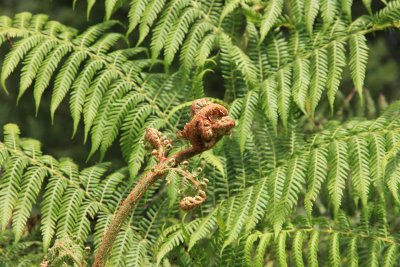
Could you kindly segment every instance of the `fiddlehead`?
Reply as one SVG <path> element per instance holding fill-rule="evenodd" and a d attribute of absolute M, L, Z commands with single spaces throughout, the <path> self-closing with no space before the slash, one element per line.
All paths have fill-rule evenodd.
<path fill-rule="evenodd" d="M 192 118 L 190 122 L 186 124 L 182 132 L 177 133 L 182 137 L 188 140 L 192 146 L 167 157 L 167 152 L 172 145 L 171 141 L 163 137 L 159 131 L 151 128 L 146 129 L 146 139 L 154 149 L 152 154 L 158 158 L 159 163 L 141 177 L 126 199 L 122 203 L 114 218 L 104 236 L 96 255 L 93 267 L 105 266 L 107 260 L 117 235 L 128 217 L 130 216 L 137 202 L 148 189 L 156 180 L 161 179 L 168 170 L 172 168 L 176 168 L 182 162 L 211 148 L 225 135 L 229 134 L 231 130 L 235 125 L 235 121 L 228 116 L 228 110 L 222 105 L 212 103 L 206 99 L 200 99 L 193 102 L 192 107 Z M 205 193 L 203 186 L 190 175 L 186 176 L 195 186 L 199 194 L 194 197 L 184 197 L 180 202 L 180 207 L 184 210 L 190 210 L 196 207 L 205 201 Z"/>

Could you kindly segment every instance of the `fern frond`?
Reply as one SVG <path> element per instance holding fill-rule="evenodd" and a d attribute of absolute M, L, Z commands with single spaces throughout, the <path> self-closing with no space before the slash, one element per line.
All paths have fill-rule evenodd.
<path fill-rule="evenodd" d="M 62 45 L 55 48 L 42 63 L 38 72 L 37 78 L 34 87 L 34 95 L 36 110 L 36 114 L 37 114 L 40 104 L 43 93 L 49 85 L 52 75 L 61 61 L 64 56 L 69 52 L 71 48 L 67 45 Z"/>
<path fill-rule="evenodd" d="M 350 53 L 350 59 L 349 64 L 352 78 L 354 82 L 355 87 L 360 97 L 362 97 L 363 83 L 365 77 L 366 67 L 368 56 L 368 47 L 366 43 L 366 39 L 365 36 L 358 34 L 351 36 L 349 41 Z"/>
<path fill-rule="evenodd" d="M 275 233 L 279 233 L 282 225 L 286 220 L 288 216 L 296 205 L 299 193 L 304 183 L 305 175 L 306 163 L 303 159 L 295 158 L 289 162 L 286 172 L 286 176 L 284 181 L 274 181 L 277 183 L 282 183 L 281 187 L 282 192 L 280 196 L 275 198 L 274 202 L 275 207 L 271 216 L 274 226 Z"/>
<path fill-rule="evenodd" d="M 105 0 L 105 6 L 106 20 L 109 20 L 112 15 L 117 9 L 121 7 L 124 2 L 123 0 Z M 90 14 L 90 11 L 89 12 Z"/>
<path fill-rule="evenodd" d="M 151 0 L 148 4 L 144 10 L 140 20 L 139 31 L 139 37 L 138 44 L 140 44 L 145 39 L 148 34 L 150 30 L 150 26 L 153 24 L 158 14 L 162 9 L 164 7 L 165 1 L 166 0 L 159 1 L 155 0 Z M 129 28 L 132 29 L 132 27 Z"/>
<path fill-rule="evenodd" d="M 253 188 L 250 188 L 244 195 L 243 193 L 242 199 L 240 199 L 241 204 L 237 206 L 234 206 L 234 213 L 235 214 L 230 217 L 231 220 L 228 219 L 226 223 L 226 229 L 229 229 L 225 240 L 221 250 L 223 251 L 225 247 L 232 243 L 234 241 L 238 238 L 246 220 L 247 219 L 249 206 L 251 202 L 252 198 L 252 192 Z"/>
<path fill-rule="evenodd" d="M 293 99 L 294 101 L 301 110 L 305 113 L 306 113 L 306 102 L 308 87 L 310 83 L 310 65 L 309 60 L 303 60 L 299 58 L 298 58 L 295 63 L 293 69 L 293 80 L 292 91 Z"/>
<path fill-rule="evenodd" d="M 250 132 L 251 125 L 256 112 L 257 107 L 258 97 L 257 93 L 253 91 L 250 91 L 245 98 L 243 103 L 244 113 L 243 111 L 239 120 L 238 130 L 238 134 L 239 142 L 241 152 L 243 153 L 245 146 L 247 137 L 248 137 L 247 133 Z"/>
<path fill-rule="evenodd" d="M 41 206 L 42 212 L 42 222 L 41 229 L 43 237 L 43 245 L 45 250 L 47 250 L 49 246 L 56 229 L 57 216 L 59 212 L 62 201 L 61 199 L 67 184 L 67 181 L 59 178 L 59 177 L 54 176 L 50 178 L 44 194 L 44 199 Z"/>
<path fill-rule="evenodd" d="M 262 108 L 266 117 L 269 119 L 272 125 L 276 132 L 278 121 L 278 96 L 277 87 L 276 81 L 272 79 L 268 79 L 263 82 L 261 92 L 262 104 Z"/>
<path fill-rule="evenodd" d="M 12 53 L 8 54 L 5 59 L 2 67 L 1 76 L 1 84 L 4 89 L 7 90 L 6 86 L 5 81 L 10 75 L 16 67 L 21 60 L 25 57 L 29 50 L 36 46 L 40 43 L 43 42 L 44 38 L 40 36 L 32 36 L 30 37 L 22 40 L 15 44 L 12 50 Z"/>
<path fill-rule="evenodd" d="M 87 55 L 83 51 L 79 51 L 73 53 L 67 60 L 65 64 L 64 64 L 56 78 L 50 106 L 50 110 L 51 114 L 52 122 L 54 122 L 54 114 L 56 110 L 59 106 L 66 95 L 70 88 L 73 83 L 75 77 L 82 62 L 86 59 Z"/>
<path fill-rule="evenodd" d="M 129 226 L 125 227 L 124 227 L 118 235 L 115 242 L 115 248 L 114 248 L 109 260 L 110 264 L 113 265 L 119 266 L 123 266 L 125 261 L 124 256 L 125 255 L 127 255 L 133 244 L 135 238 L 134 237 L 134 231 Z"/>
<path fill-rule="evenodd" d="M 218 213 L 218 209 L 214 209 L 214 211 L 209 214 L 199 225 L 198 227 L 191 236 L 190 238 L 189 247 L 189 251 L 195 245 L 197 241 L 204 238 L 210 234 L 214 229 L 217 225 L 216 216 L 217 211 Z"/>
<path fill-rule="evenodd" d="M 309 265 L 313 267 L 318 266 L 318 253 L 319 247 L 320 233 L 317 231 L 313 232 L 312 232 L 308 243 L 307 258 Z"/>
<path fill-rule="evenodd" d="M 210 43 L 210 41 L 204 41 L 204 37 L 214 28 L 211 24 L 207 22 L 203 21 L 196 23 L 188 34 L 186 39 L 183 44 L 180 55 L 180 61 L 183 69 L 188 70 L 192 69 L 193 66 L 197 63 L 194 61 L 196 57 L 204 64 L 206 59 L 204 56 L 205 53 L 198 53 L 199 47 L 202 42 L 204 44 L 200 47 L 210 47 L 206 44 Z M 210 35 L 209 39 L 217 37 L 214 35 Z"/>
<path fill-rule="evenodd" d="M 175 41 L 167 38 L 169 37 L 173 38 L 167 33 L 171 28 L 173 34 L 173 26 L 175 22 L 179 22 L 178 18 L 180 17 L 182 10 L 189 6 L 191 2 L 184 0 L 174 0 L 167 4 L 166 10 L 161 17 L 160 20 L 154 30 L 154 33 L 152 39 L 152 47 L 153 57 L 157 58 L 159 53 L 163 47 L 163 40 L 167 39 L 165 43 Z M 181 18 L 183 25 L 189 26 L 190 23 L 194 20 L 194 16 L 197 16 L 196 12 L 191 12 L 192 14 L 188 13 L 192 18 L 188 21 L 187 19 L 186 21 Z"/>
<path fill-rule="evenodd" d="M 319 1 L 317 0 L 306 0 L 304 4 L 304 13 L 306 28 L 309 35 L 312 35 L 314 22 L 318 14 L 319 8 Z"/>
<path fill-rule="evenodd" d="M 283 5 L 284 1 L 280 0 L 271 0 L 266 7 L 262 19 L 260 29 L 260 42 L 262 42 L 281 14 L 283 7 Z"/>
<path fill-rule="evenodd" d="M 280 115 L 285 129 L 287 129 L 287 127 L 290 111 L 290 106 L 291 98 L 290 100 L 291 95 L 290 90 L 291 70 L 289 69 L 283 69 L 278 72 L 277 76 L 278 96 L 278 112 Z"/>
<path fill-rule="evenodd" d="M 303 28 L 298 29 L 292 31 L 289 38 L 289 45 L 291 54 L 297 53 L 297 56 L 292 59 L 287 55 L 288 51 L 288 45 L 285 39 L 278 36 L 269 36 L 267 45 L 268 53 L 268 64 L 272 66 L 272 70 L 264 80 L 271 80 L 272 77 L 279 77 L 284 69 L 292 69 L 293 75 L 293 80 L 288 83 L 292 88 L 291 93 L 293 100 L 302 111 L 313 115 L 323 93 L 326 88 L 331 109 L 333 105 L 341 78 L 341 74 L 346 63 L 346 58 L 344 46 L 347 41 L 350 47 L 350 52 L 349 61 L 352 77 L 358 92 L 361 95 L 363 83 L 365 76 L 365 68 L 367 60 L 367 54 L 368 48 L 365 42 L 365 34 L 373 30 L 373 26 L 370 28 L 371 23 L 365 23 L 357 27 L 355 21 L 352 25 L 348 25 L 337 17 L 331 27 L 329 33 L 325 32 L 323 28 L 316 27 L 315 29 L 309 27 L 308 29 L 312 37 L 313 49 L 303 49 L 309 41 L 307 37 L 302 35 Z M 307 12 L 311 12 L 315 17 L 318 12 L 318 6 L 306 2 L 306 11 L 309 6 L 311 8 Z M 306 16 L 312 20 L 309 25 L 314 25 L 312 16 Z M 380 15 L 372 15 L 370 20 L 376 17 Z M 312 62 L 308 72 L 308 62 Z M 310 86 L 309 91 L 305 90 Z M 283 121 L 287 120 L 283 116 Z"/>
<path fill-rule="evenodd" d="M 345 187 L 346 180 L 348 175 L 349 165 L 347 161 L 348 156 L 347 152 L 348 148 L 346 143 L 340 141 L 336 141 L 331 144 L 329 149 L 328 156 L 328 161 L 332 163 L 331 167 L 328 172 L 328 178 L 327 176 L 329 186 L 328 187 L 329 193 L 332 199 L 332 203 L 334 207 L 334 211 L 337 212 L 340 206 L 343 194 L 343 190 Z"/>
<path fill-rule="evenodd" d="M 257 83 L 257 72 L 254 66 L 251 62 L 249 58 L 241 49 L 236 46 L 232 44 L 232 41 L 228 35 L 222 34 L 220 37 L 220 43 L 221 49 L 226 51 L 226 52 L 237 67 L 241 72 L 245 81 L 250 85 L 253 85 Z"/>
<path fill-rule="evenodd" d="M 325 24 L 330 25 L 334 20 L 338 12 L 339 3 L 335 1 L 323 0 L 322 0 L 320 4 L 321 4 L 320 8 L 321 12 L 321 15 L 323 19 Z"/>
<path fill-rule="evenodd" d="M 391 23 L 392 23 L 399 20 L 400 18 L 400 13 L 399 9 L 400 5 L 400 1 L 391 1 L 387 3 L 386 7 L 385 7 L 379 11 L 375 17 L 376 22 L 380 24 Z"/>
<path fill-rule="evenodd" d="M 359 138 L 355 137 L 350 140 L 349 151 L 349 162 L 352 167 L 352 181 L 354 185 L 355 190 L 358 194 L 362 201 L 362 203 L 366 208 L 368 199 L 371 181 L 370 177 L 369 160 L 369 154 L 367 141 L 363 138 Z"/>
<path fill-rule="evenodd" d="M 253 198 L 251 204 L 251 208 L 248 213 L 249 214 L 245 229 L 246 232 L 249 232 L 256 227 L 256 225 L 260 222 L 269 203 L 268 202 L 268 198 L 265 198 L 268 192 L 268 183 L 267 179 L 264 179 L 263 183 L 256 185 L 254 190 L 256 194 L 253 194 Z"/>
<path fill-rule="evenodd" d="M 297 231 L 294 236 L 293 239 L 292 247 L 294 263 L 298 266 L 300 267 L 304 266 L 303 255 L 303 248 L 304 236 L 304 232 L 300 231 Z"/>
<path fill-rule="evenodd" d="M 15 16 L 15 20 L 12 25 L 10 20 L 3 18 L 4 25 L 0 25 L 2 36 L 11 36 L 18 39 L 14 44 L 12 50 L 7 54 L 1 79 L 5 89 L 5 80 L 21 61 L 23 63 L 19 99 L 32 84 L 37 113 L 43 93 L 50 84 L 52 77 L 56 75 L 54 88 L 52 95 L 50 110 L 52 120 L 54 120 L 54 113 L 68 93 L 70 93 L 70 108 L 73 120 L 73 136 L 76 132 L 83 116 L 85 141 L 90 137 L 93 145 L 90 156 L 100 149 L 103 155 L 118 135 L 120 126 L 131 110 L 135 110 L 138 103 L 144 102 L 152 106 L 158 116 L 165 117 L 165 112 L 161 110 L 166 107 L 153 102 L 154 93 L 159 88 L 155 87 L 165 78 L 163 74 L 150 76 L 150 81 L 143 79 L 146 75 L 143 69 L 151 67 L 152 61 L 145 59 L 132 60 L 129 58 L 143 52 L 142 48 L 127 49 L 111 52 L 109 51 L 121 39 L 121 35 L 117 33 L 105 33 L 109 28 L 115 26 L 117 22 L 109 21 L 90 27 L 83 33 L 76 36 L 76 31 L 55 22 L 47 22 L 47 17 L 40 15 L 32 16 L 28 13 L 22 13 Z M 117 103 L 123 99 L 129 102 L 121 110 Z M 163 91 L 155 97 L 159 99 L 167 97 L 168 93 Z M 139 84 L 147 82 L 147 90 L 140 89 Z M 133 95 L 136 101 L 129 101 L 128 94 Z M 111 130 L 103 134 L 104 128 Z M 109 92 L 108 87 L 113 88 Z"/>
<path fill-rule="evenodd" d="M 8 151 L 7 155 L 2 153 L 6 159 L 4 166 L 4 172 L 0 177 L 0 183 L 1 197 L 3 205 L 0 211 L 1 215 L 2 230 L 6 228 L 11 218 L 16 242 L 20 239 L 30 214 L 46 179 L 47 183 L 41 204 L 42 217 L 41 222 L 41 229 L 43 237 L 43 248 L 47 250 L 55 234 L 59 237 L 71 237 L 75 236 L 80 240 L 80 244 L 86 242 L 91 229 L 89 220 L 86 216 L 93 218 L 100 211 L 111 214 L 110 210 L 102 203 L 95 200 L 94 196 L 99 194 L 98 189 L 100 178 L 107 169 L 108 164 L 102 164 L 88 168 L 79 173 L 77 165 L 68 159 L 62 159 L 58 162 L 50 156 L 41 154 L 39 143 L 35 140 L 19 140 L 19 128 L 15 125 L 9 124 L 4 127 L 5 139 L 7 143 L 0 142 L 0 151 Z M 116 186 L 108 186 L 103 194 L 107 197 Z M 121 175 L 117 173 L 119 177 L 117 181 L 121 181 Z"/>
<path fill-rule="evenodd" d="M 20 89 L 17 102 L 21 98 L 24 93 L 29 87 L 38 73 L 40 67 L 45 57 L 54 47 L 57 43 L 53 40 L 48 40 L 31 50 L 25 59 L 23 63 L 23 67 L 21 72 Z"/>
<path fill-rule="evenodd" d="M 89 220 L 93 220 L 95 216 L 100 209 L 100 207 L 97 202 L 92 202 L 84 200 L 78 211 L 75 224 L 73 230 L 72 229 L 73 236 L 74 236 L 80 241 L 78 242 L 84 243 L 88 238 L 89 234 L 91 230 L 91 221 Z"/>
<path fill-rule="evenodd" d="M 165 255 L 171 251 L 173 249 L 184 241 L 184 235 L 187 234 L 192 234 L 199 223 L 199 221 L 195 220 L 186 225 L 175 225 L 166 230 L 160 238 L 159 242 L 160 246 L 158 250 L 157 257 L 157 264 L 159 264 Z"/>
<path fill-rule="evenodd" d="M 341 42 L 336 42 L 328 48 L 328 68 L 327 89 L 327 93 L 330 106 L 333 111 L 333 105 L 336 94 L 338 90 L 342 72 L 345 65 L 345 53 L 344 44 Z"/>
<path fill-rule="evenodd" d="M 5 170 L 4 174 L 2 178 L 2 183 L 0 188 L 1 196 L 1 201 L 3 204 L 0 209 L 1 219 L 1 231 L 3 232 L 6 228 L 11 217 L 13 209 L 17 202 L 18 198 L 18 193 L 20 189 L 21 185 L 21 180 L 24 170 L 27 166 L 28 162 L 25 158 L 9 157 L 5 164 Z"/>
<path fill-rule="evenodd" d="M 18 241 L 21 237 L 25 227 L 26 222 L 30 214 L 33 205 L 40 191 L 44 178 L 47 174 L 47 170 L 43 168 L 36 166 L 32 166 L 27 170 L 22 178 L 21 191 L 20 191 L 13 216 L 13 229 L 15 236 L 15 240 Z"/>
<path fill-rule="evenodd" d="M 311 68 L 310 66 L 311 71 L 310 88 L 309 95 L 310 111 L 312 117 L 313 115 L 318 103 L 320 100 L 321 96 L 326 84 L 328 77 L 328 58 L 327 54 L 325 50 L 317 50 L 313 55 L 311 59 Z"/>

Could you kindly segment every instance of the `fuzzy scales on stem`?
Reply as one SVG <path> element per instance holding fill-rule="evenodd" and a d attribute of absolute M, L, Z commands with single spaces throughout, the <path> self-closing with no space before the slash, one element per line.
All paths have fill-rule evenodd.
<path fill-rule="evenodd" d="M 146 129 L 146 139 L 154 149 L 152 154 L 158 158 L 158 163 L 155 167 L 143 174 L 143 175 L 129 194 L 127 198 L 121 204 L 103 238 L 95 257 L 93 267 L 101 267 L 105 266 L 112 249 L 115 240 L 121 228 L 131 214 L 136 204 L 149 187 L 153 185 L 155 181 L 164 177 L 166 172 L 176 167 L 182 162 L 211 148 L 225 135 L 229 134 L 231 130 L 235 125 L 235 121 L 229 116 L 228 111 L 224 106 L 210 102 L 208 99 L 198 99 L 192 103 L 192 118 L 178 134 L 178 136 L 182 137 L 190 142 L 191 146 L 168 157 L 168 152 L 172 146 L 172 142 L 162 136 L 158 130 L 150 128 Z M 188 179 L 191 181 L 198 192 L 198 196 L 185 196 L 179 203 L 181 209 L 188 211 L 198 206 L 206 200 L 206 194 L 201 183 L 195 180 L 193 176 L 188 175 Z"/>

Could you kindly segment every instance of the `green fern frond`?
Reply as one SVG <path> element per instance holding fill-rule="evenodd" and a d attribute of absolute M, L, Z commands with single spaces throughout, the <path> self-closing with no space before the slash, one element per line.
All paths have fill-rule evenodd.
<path fill-rule="evenodd" d="M 71 238 L 81 247 L 94 235 L 96 248 L 110 222 L 113 213 L 126 193 L 127 183 L 124 181 L 128 175 L 126 168 L 104 177 L 110 164 L 102 163 L 79 171 L 78 166 L 69 159 L 62 159 L 58 161 L 47 155 L 42 155 L 39 144 L 36 140 L 19 139 L 19 128 L 15 125 L 8 123 L 5 127 L 5 139 L 7 143 L 0 142 L 1 155 L 5 158 L 4 171 L 0 177 L 0 187 L 2 200 L 5 205 L 1 208 L 3 229 L 12 221 L 12 229 L 15 235 L 16 242 L 21 238 L 33 208 L 37 201 L 38 194 L 44 189 L 43 199 L 40 204 L 41 212 L 41 228 L 43 239 L 43 247 L 46 252 L 56 236 L 58 241 Z M 111 262 L 123 265 L 134 261 L 144 264 L 154 261 L 148 256 L 148 248 L 156 246 L 157 238 L 162 225 L 160 218 L 165 216 L 165 201 L 155 209 L 137 209 L 132 218 L 146 218 L 141 220 L 132 220 L 117 237 L 117 241 L 112 253 Z M 130 254 L 131 249 L 138 249 L 134 252 L 139 254 L 141 259 L 137 259 Z M 127 253 L 130 257 L 121 257 Z M 52 249 L 58 248 L 56 243 Z M 94 222 L 94 231 L 91 229 Z"/>
<path fill-rule="evenodd" d="M 323 91 L 327 81 L 328 75 L 328 57 L 326 51 L 322 50 L 317 50 L 313 55 L 311 59 L 311 63 L 310 70 L 311 75 L 310 84 L 309 99 L 310 111 L 312 117 L 320 99 Z"/>
<path fill-rule="evenodd" d="M 265 115 L 268 118 L 276 132 L 278 121 L 278 94 L 276 85 L 276 81 L 273 79 L 268 79 L 263 82 L 261 92 L 262 104 L 262 108 Z"/>
<path fill-rule="evenodd" d="M 46 251 L 55 233 L 60 237 L 67 236 L 74 236 L 74 229 L 80 233 L 81 242 L 85 242 L 90 229 L 88 220 L 78 215 L 89 214 L 92 218 L 100 208 L 104 212 L 109 212 L 107 207 L 92 198 L 98 190 L 99 177 L 106 171 L 106 163 L 83 170 L 79 177 L 77 167 L 72 161 L 66 159 L 58 162 L 49 156 L 41 154 L 40 148 L 35 140 L 23 140 L 9 147 L 9 143 L 0 143 L 0 151 L 8 151 L 4 167 L 5 171 L 0 180 L 1 195 L 4 205 L 1 210 L 2 216 L 2 231 L 7 226 L 12 214 L 12 225 L 16 241 L 20 239 L 36 199 L 43 186 L 44 180 L 48 180 L 41 205 L 42 215 L 41 227 L 43 238 L 43 246 Z M 19 128 L 15 125 L 9 124 L 4 127 L 5 131 L 5 140 L 18 140 Z M 80 206 L 84 198 L 86 198 L 84 206 Z"/>
<path fill-rule="evenodd" d="M 157 258 L 157 264 L 159 264 L 165 255 L 168 253 L 184 241 L 184 235 L 187 234 L 189 235 L 193 233 L 196 227 L 198 226 L 199 222 L 198 220 L 195 220 L 186 225 L 176 225 L 170 228 L 163 232 L 163 234 L 160 238 L 159 242 L 160 246 L 158 249 Z"/>
<path fill-rule="evenodd" d="M 283 7 L 284 1 L 280 0 L 271 0 L 266 7 L 262 19 L 260 29 L 260 42 L 262 42 L 263 41 L 270 30 L 276 22 L 278 18 L 281 14 Z"/>
<path fill-rule="evenodd" d="M 186 29 L 199 13 L 194 11 L 188 13 L 186 12 L 181 13 L 185 8 L 189 7 L 190 8 L 186 10 L 191 10 L 190 7 L 190 1 L 182 0 L 174 0 L 167 4 L 166 10 L 163 13 L 157 25 L 154 30 L 154 33 L 152 39 L 152 48 L 153 58 L 157 58 L 159 53 L 163 47 L 163 40 L 166 40 L 166 43 L 171 42 L 177 40 L 171 40 L 172 36 L 168 34 L 171 30 L 174 36 L 174 25 L 178 25 L 181 20 L 184 26 L 186 26 Z M 183 18 L 178 18 L 182 15 L 183 17 L 185 13 L 190 15 L 185 21 Z M 180 44 L 174 45 L 176 46 Z"/>
<path fill-rule="evenodd" d="M 230 244 L 238 238 L 248 216 L 248 211 L 251 203 L 252 197 L 252 188 L 248 189 L 250 190 L 246 190 L 246 193 L 242 195 L 240 202 L 241 204 L 237 206 L 233 205 L 235 214 L 229 217 L 226 223 L 226 228 L 228 231 L 223 245 L 221 250 L 223 251 L 225 247 Z M 236 205 L 236 201 L 232 201 L 235 203 Z"/>
<path fill-rule="evenodd" d="M 306 113 L 306 102 L 308 87 L 310 83 L 310 65 L 309 60 L 303 60 L 299 58 L 295 62 L 293 70 L 293 81 L 292 90 L 293 100 L 301 110 L 305 113 Z"/>
<path fill-rule="evenodd" d="M 140 44 L 145 39 L 149 32 L 152 25 L 157 17 L 157 16 L 164 6 L 165 5 L 165 1 L 164 0 L 160 1 L 155 0 L 151 0 L 147 5 L 143 12 L 143 13 L 140 20 L 139 31 L 139 37 L 138 44 Z M 129 28 L 132 29 L 131 25 Z"/>
<path fill-rule="evenodd" d="M 27 167 L 28 163 L 27 159 L 14 157 L 9 157 L 5 163 L 5 171 L 2 177 L 2 183 L 0 188 L 1 196 L 1 200 L 4 205 L 0 208 L 1 220 L 1 229 L 2 233 L 5 230 L 12 215 L 12 212 L 18 200 L 18 193 L 20 189 L 21 185 L 21 179 L 25 168 Z"/>
<path fill-rule="evenodd" d="M 310 162 L 308 166 L 307 175 L 308 179 L 307 184 L 307 192 L 305 196 L 304 202 L 308 217 L 311 217 L 313 202 L 317 199 L 319 191 L 327 176 L 328 167 L 327 156 L 327 148 L 319 148 L 321 149 L 316 149 L 312 152 Z"/>
<path fill-rule="evenodd" d="M 386 7 L 380 10 L 375 18 L 376 22 L 382 24 L 388 23 L 392 23 L 397 21 L 400 20 L 400 13 L 399 9 L 400 5 L 400 1 L 391 1 L 387 3 Z"/>
<path fill-rule="evenodd" d="M 310 34 L 308 35 L 312 35 L 313 31 L 314 22 L 318 14 L 319 8 L 320 8 L 318 0 L 306 0 L 304 4 L 304 15 L 307 32 Z"/>
<path fill-rule="evenodd" d="M 328 98 L 331 110 L 333 110 L 334 100 L 338 90 L 344 66 L 345 66 L 345 50 L 343 42 L 334 42 L 328 49 L 328 69 L 327 86 L 326 84 Z"/>
<path fill-rule="evenodd" d="M 250 132 L 251 125 L 255 115 L 257 108 L 258 96 L 256 92 L 252 91 L 250 91 L 247 95 L 244 100 L 243 107 L 245 111 L 246 112 L 242 112 L 240 119 L 239 118 L 238 133 L 239 143 L 241 152 L 243 153 L 245 146 L 247 137 L 248 137 L 247 133 Z"/>
<path fill-rule="evenodd" d="M 325 24 L 328 25 L 330 25 L 334 20 L 338 12 L 339 4 L 337 1 L 322 0 L 320 4 L 321 4 L 320 11 L 321 9 L 321 15 Z"/>
<path fill-rule="evenodd" d="M 115 11 L 121 7 L 124 2 L 123 0 L 105 0 L 105 6 L 106 20 L 109 20 L 112 15 Z M 90 11 L 89 12 L 90 14 Z"/>
<path fill-rule="evenodd" d="M 13 216 L 13 229 L 15 236 L 15 240 L 18 241 L 21 237 L 25 227 L 26 222 L 30 214 L 33 205 L 40 191 L 44 178 L 47 174 L 47 170 L 43 168 L 37 166 L 29 167 L 22 178 L 21 190 L 18 197 L 18 200 L 15 206 L 15 210 Z"/>
<path fill-rule="evenodd" d="M 365 36 L 357 34 L 359 35 L 354 35 L 350 37 L 349 43 L 350 51 L 350 59 L 349 64 L 351 75 L 355 85 L 355 87 L 360 97 L 362 97 L 363 83 L 365 77 L 366 67 L 368 56 L 368 47 L 366 44 L 366 40 Z"/>
<path fill-rule="evenodd" d="M 151 76 L 154 81 L 142 80 L 146 77 L 142 69 L 151 67 L 152 61 L 145 59 L 132 60 L 129 58 L 136 55 L 145 50 L 138 48 L 121 50 L 110 53 L 109 50 L 121 39 L 121 35 L 116 33 L 105 33 L 109 28 L 116 25 L 116 21 L 109 21 L 91 27 L 81 34 L 76 36 L 75 31 L 54 22 L 47 22 L 47 17 L 40 15 L 33 16 L 28 13 L 21 13 L 15 17 L 13 24 L 10 19 L 3 18 L 5 24 L 0 26 L 2 30 L 2 36 L 10 36 L 21 39 L 14 43 L 12 50 L 6 55 L 1 79 L 5 89 L 5 80 L 21 61 L 23 65 L 21 76 L 21 85 L 18 100 L 33 83 L 34 98 L 37 112 L 43 94 L 50 83 L 52 77 L 56 75 L 54 88 L 52 95 L 50 110 L 52 121 L 56 110 L 70 91 L 70 108 L 73 121 L 73 135 L 75 135 L 82 117 L 85 126 L 84 133 L 86 141 L 90 136 L 93 145 L 90 156 L 100 149 L 103 155 L 119 134 L 119 130 L 121 125 L 130 111 L 134 111 L 139 103 L 143 102 L 154 108 L 154 113 L 161 117 L 166 116 L 162 109 L 166 106 L 160 106 L 152 102 L 159 82 L 164 80 L 163 74 Z M 147 90 L 143 90 L 138 85 L 147 81 Z M 166 97 L 168 93 L 161 92 L 156 98 Z M 130 101 L 128 95 L 133 95 L 134 101 Z M 127 101 L 121 106 L 117 105 L 123 100 Z M 107 90 L 108 86 L 113 90 Z"/>
<path fill-rule="evenodd" d="M 291 30 L 288 40 L 279 35 L 269 35 L 266 42 L 267 62 L 260 65 L 264 60 L 260 53 L 256 53 L 250 41 L 248 47 L 248 52 L 253 62 L 243 61 L 237 65 L 238 71 L 242 74 L 240 78 L 247 82 L 248 87 L 258 89 L 263 97 L 259 98 L 265 106 L 264 112 L 274 125 L 276 120 L 274 113 L 274 100 L 273 87 L 268 85 L 272 84 L 272 80 L 276 79 L 281 92 L 278 96 L 278 109 L 284 125 L 290 120 L 287 115 L 292 101 L 304 112 L 313 116 L 325 89 L 332 110 L 339 86 L 343 69 L 346 64 L 345 44 L 348 42 L 350 49 L 349 62 L 351 75 L 359 95 L 361 96 L 367 60 L 367 48 L 365 34 L 377 29 L 369 23 L 357 26 L 357 21 L 348 25 L 337 17 L 328 33 L 321 26 L 311 30 L 313 34 L 310 38 L 303 34 L 304 28 Z M 235 58 L 227 52 L 228 44 L 224 42 L 229 40 L 227 35 L 223 35 L 224 40 L 220 43 L 221 51 L 221 62 L 235 62 Z M 261 76 L 264 81 L 260 86 L 254 86 L 257 77 Z M 257 40 L 257 34 L 252 33 L 252 29 L 250 25 L 248 29 L 249 35 Z M 292 58 L 288 55 L 297 53 L 296 57 Z M 374 15 L 366 19 L 372 19 L 380 15 Z M 230 49 L 240 51 L 236 46 Z M 271 92 L 263 90 L 266 86 Z M 258 73 L 254 73 L 255 68 L 259 69 Z M 312 49 L 309 48 L 312 43 Z"/>
<path fill-rule="evenodd" d="M 290 90 L 291 70 L 289 69 L 283 69 L 278 72 L 277 77 L 277 82 L 276 80 L 277 85 L 278 95 L 278 112 L 281 117 L 285 129 L 287 129 L 288 125 L 287 127 L 290 112 L 291 94 Z"/>

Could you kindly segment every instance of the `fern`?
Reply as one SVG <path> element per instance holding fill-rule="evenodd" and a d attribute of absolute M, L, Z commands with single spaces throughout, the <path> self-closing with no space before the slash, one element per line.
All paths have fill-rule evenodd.
<path fill-rule="evenodd" d="M 320 0 L 210 1 L 105 0 L 104 5 L 104 21 L 81 32 L 55 21 L 42 14 L 18 13 L 13 18 L 0 16 L 0 43 L 7 48 L 0 75 L 0 82 L 6 92 L 14 89 L 7 81 L 19 69 L 18 102 L 32 89 L 36 113 L 41 112 L 45 96 L 50 95 L 50 115 L 52 122 L 57 121 L 57 109 L 68 102 L 72 121 L 72 136 L 83 131 L 84 141 L 90 143 L 89 159 L 99 152 L 101 161 L 93 166 L 80 167 L 68 158 L 57 159 L 43 153 L 37 140 L 21 138 L 18 126 L 11 124 L 4 125 L 4 137 L 0 147 L 0 233 L 12 231 L 15 244 L 24 244 L 27 223 L 34 210 L 40 209 L 41 246 L 47 255 L 46 264 L 82 264 L 93 260 L 84 247 L 96 252 L 121 203 L 146 170 L 152 170 L 155 161 L 144 145 L 146 128 L 163 129 L 169 138 L 184 127 L 192 100 L 210 94 L 210 81 L 220 80 L 224 88 L 223 100 L 212 99 L 228 108 L 237 125 L 230 136 L 223 139 L 212 149 L 193 159 L 187 168 L 193 168 L 195 176 L 208 179 L 207 199 L 196 209 L 188 213 L 179 212 L 177 203 L 184 193 L 193 191 L 178 171 L 170 171 L 164 180 L 158 180 L 145 192 L 118 234 L 108 264 L 112 266 L 263 266 L 267 265 L 296 266 L 342 265 L 351 266 L 398 266 L 399 241 L 396 229 L 399 200 L 399 102 L 393 102 L 380 116 L 374 97 L 364 88 L 368 59 L 368 40 L 377 32 L 399 28 L 400 1 L 386 1 L 377 8 L 369 1 L 362 1 L 365 14 L 352 14 L 353 2 Z M 120 147 L 124 168 L 114 171 L 103 161 L 114 142 Z M 347 70 L 355 88 L 346 99 L 342 78 Z M 113 20 L 119 10 L 129 13 L 126 21 Z M 86 13 L 88 18 L 93 8 L 100 1 L 88 0 Z M 15 256 L 0 249 L 1 263 Z M 362 108 L 349 106 L 349 101 L 366 106 Z M 177 139 L 176 147 L 185 145 Z"/>

